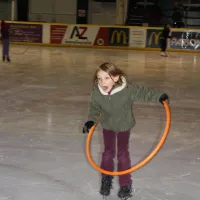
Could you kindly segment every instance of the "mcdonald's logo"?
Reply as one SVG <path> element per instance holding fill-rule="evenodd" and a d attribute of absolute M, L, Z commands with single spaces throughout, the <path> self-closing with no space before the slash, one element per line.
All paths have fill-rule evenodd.
<path fill-rule="evenodd" d="M 128 38 L 126 34 L 127 33 L 121 30 L 119 31 L 120 30 L 116 30 L 112 32 L 111 42 L 112 44 L 116 43 L 126 45 L 127 43 L 127 38 Z"/>
<path fill-rule="evenodd" d="M 151 46 L 152 44 L 157 45 L 159 44 L 159 40 L 162 33 L 163 32 L 159 32 L 155 33 L 157 32 L 152 32 L 149 38 L 148 45 Z"/>

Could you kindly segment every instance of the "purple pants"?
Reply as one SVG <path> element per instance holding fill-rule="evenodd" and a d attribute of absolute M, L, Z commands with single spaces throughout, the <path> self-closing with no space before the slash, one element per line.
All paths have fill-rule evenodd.
<path fill-rule="evenodd" d="M 114 169 L 114 160 L 116 149 L 116 139 L 117 141 L 117 153 L 118 167 L 118 171 L 126 170 L 130 168 L 131 166 L 131 164 L 129 152 L 129 146 L 130 130 L 124 132 L 120 132 L 116 133 L 112 131 L 110 131 L 103 129 L 104 150 L 104 151 L 102 155 L 102 159 L 101 168 L 109 171 L 113 171 Z M 132 183 L 131 176 L 130 174 L 126 174 L 126 175 L 119 176 L 119 184 L 120 186 L 124 186 L 131 185 Z"/>
<path fill-rule="evenodd" d="M 3 49 L 3 56 L 8 57 L 9 57 L 9 39 L 3 39 L 2 43 Z"/>

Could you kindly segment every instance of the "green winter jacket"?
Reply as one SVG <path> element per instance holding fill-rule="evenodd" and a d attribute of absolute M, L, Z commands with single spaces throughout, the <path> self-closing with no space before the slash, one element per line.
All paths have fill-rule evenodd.
<path fill-rule="evenodd" d="M 89 107 L 89 112 L 88 121 L 92 121 L 96 122 L 101 113 L 100 123 L 104 129 L 109 130 L 116 132 L 121 132 L 126 131 L 132 128 L 136 123 L 132 111 L 132 106 L 133 102 L 137 101 L 148 102 L 152 101 L 153 102 L 159 102 L 160 96 L 165 93 L 154 89 L 152 89 L 131 84 L 127 83 L 125 78 L 123 78 L 123 84 L 120 86 L 113 89 L 110 94 L 104 92 L 100 86 L 96 85 L 93 89 L 91 95 L 91 101 Z"/>

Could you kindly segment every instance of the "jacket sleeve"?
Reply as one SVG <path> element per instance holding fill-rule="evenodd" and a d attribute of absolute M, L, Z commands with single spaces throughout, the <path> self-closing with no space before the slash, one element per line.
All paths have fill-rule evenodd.
<path fill-rule="evenodd" d="M 143 86 L 133 85 L 132 84 L 131 97 L 133 101 L 151 102 L 159 102 L 159 98 L 165 93 L 161 91 L 160 91 L 157 89 L 148 88 Z"/>
<path fill-rule="evenodd" d="M 97 101 L 96 101 L 94 92 L 92 92 L 91 97 L 90 105 L 89 106 L 88 121 L 92 121 L 96 122 L 101 112 L 101 107 Z"/>

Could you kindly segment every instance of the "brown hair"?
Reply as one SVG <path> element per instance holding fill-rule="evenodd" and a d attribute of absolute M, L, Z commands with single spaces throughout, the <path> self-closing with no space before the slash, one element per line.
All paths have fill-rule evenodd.
<path fill-rule="evenodd" d="M 122 76 L 125 76 L 125 74 L 121 69 L 117 68 L 114 64 L 109 62 L 104 62 L 106 63 L 101 64 L 97 70 L 96 71 L 93 78 L 93 83 L 96 84 L 97 84 L 98 80 L 97 75 L 100 70 L 101 70 L 108 73 L 109 75 L 114 77 L 119 76 L 119 80 L 116 83 L 120 85 L 122 85 L 123 81 L 122 80 Z"/>

